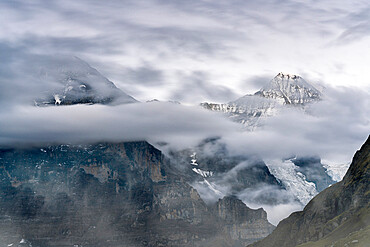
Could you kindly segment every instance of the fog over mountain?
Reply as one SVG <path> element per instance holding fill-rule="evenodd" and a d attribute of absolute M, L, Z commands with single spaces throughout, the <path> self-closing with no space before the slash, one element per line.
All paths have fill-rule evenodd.
<path fill-rule="evenodd" d="M 72 145 L 73 152 L 80 153 L 81 145 L 107 143 L 146 141 L 172 162 L 168 169 L 173 176 L 168 183 L 178 180 L 186 186 L 186 193 L 196 189 L 196 199 L 204 208 L 217 206 L 232 211 L 234 206 L 244 212 L 249 212 L 237 198 L 253 209 L 262 207 L 268 214 L 260 213 L 268 226 L 263 234 L 269 233 L 272 228 L 267 221 L 275 225 L 294 211 L 301 210 L 311 198 L 331 184 L 342 179 L 355 152 L 368 137 L 370 128 L 370 76 L 367 68 L 370 61 L 368 50 L 370 5 L 368 1 L 295 1 L 264 0 L 257 3 L 246 1 L 170 1 L 160 0 L 138 1 L 36 1 L 32 2 L 4 0 L 0 4 L 0 150 L 30 148 L 42 152 L 46 146 L 59 155 L 58 145 Z M 234 235 L 243 233 L 243 221 L 235 228 L 233 220 L 229 222 Z M 5 182 L 10 181 L 4 167 Z"/>
<path fill-rule="evenodd" d="M 233 152 L 243 152 L 254 153 L 273 157 L 277 154 L 288 156 L 292 154 L 317 154 L 325 158 L 339 157 L 340 162 L 349 161 L 352 152 L 365 137 L 369 126 L 369 92 L 350 88 L 326 88 L 323 100 L 309 106 L 307 110 L 308 114 L 298 110 L 283 110 L 279 115 L 265 119 L 265 127 L 252 132 L 243 132 L 239 125 L 231 123 L 218 114 L 213 114 L 196 106 L 187 106 L 158 102 L 127 105 L 123 104 L 116 107 L 100 105 L 89 106 L 85 105 L 77 105 L 66 107 L 45 108 L 34 106 L 34 100 L 47 91 L 57 87 L 59 79 L 52 76 L 41 63 L 37 62 L 38 55 L 23 55 L 9 53 L 11 59 L 1 61 L 3 72 L 1 87 L 1 122 L 2 144 L 12 141 L 23 143 L 29 143 L 41 141 L 50 142 L 58 142 L 63 135 L 63 142 L 83 140 L 114 139 L 130 140 L 147 138 L 154 141 L 166 141 L 175 143 L 180 146 L 185 147 L 189 145 L 186 141 L 197 141 L 207 137 L 220 136 L 227 142 Z M 53 61 L 55 56 L 43 57 L 43 62 Z M 341 141 L 347 143 L 346 147 L 335 145 Z M 46 79 L 39 73 L 43 71 L 50 76 Z M 181 140 L 176 136 L 187 136 Z M 55 70 L 61 69 L 56 65 Z M 68 58 L 65 63 L 69 62 Z"/>
<path fill-rule="evenodd" d="M 322 100 L 306 106 L 305 111 L 289 108 L 282 108 L 278 114 L 262 120 L 263 126 L 253 131 L 247 131 L 239 124 L 231 122 L 223 115 L 203 109 L 199 106 L 188 106 L 167 102 L 157 102 L 110 105 L 98 104 L 94 105 L 84 104 L 61 106 L 55 101 L 51 107 L 39 107 L 34 101 L 43 95 L 55 96 L 54 90 L 70 82 L 66 81 L 60 84 L 60 74 L 65 75 L 66 71 L 64 63 L 76 62 L 86 64 L 74 58 L 57 55 L 49 56 L 14 52 L 11 60 L 2 60 L 2 68 L 8 68 L 2 77 L 1 90 L 2 94 L 0 116 L 0 142 L 2 146 L 44 145 L 51 143 L 93 143 L 101 141 L 126 141 L 147 140 L 155 145 L 165 142 L 166 146 L 158 146 L 162 151 L 180 150 L 195 146 L 201 141 L 210 137 L 218 137 L 220 143 L 224 143 L 231 155 L 256 155 L 266 160 L 275 160 L 293 156 L 319 156 L 330 165 L 348 167 L 351 155 L 366 136 L 369 128 L 369 93 L 350 88 L 326 88 Z M 281 209 L 275 214 L 276 208 L 268 209 L 268 216 L 275 223 L 294 209 L 302 208 L 293 201 L 291 206 L 286 205 L 287 211 Z M 259 191 L 253 193 L 264 193 L 263 187 Z M 63 63 L 53 64 L 55 60 Z M 28 79 L 24 87 L 24 78 Z"/>

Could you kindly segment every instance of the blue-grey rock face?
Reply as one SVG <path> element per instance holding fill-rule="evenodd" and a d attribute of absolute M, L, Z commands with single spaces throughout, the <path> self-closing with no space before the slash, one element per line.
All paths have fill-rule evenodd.
<path fill-rule="evenodd" d="M 320 192 L 328 187 L 334 183 L 333 179 L 328 175 L 326 170 L 323 165 L 322 166 L 321 159 L 318 157 L 303 157 L 305 158 L 300 158 L 292 159 L 292 161 L 297 167 L 297 171 L 303 174 L 308 182 L 313 182 L 315 185 L 318 192 Z"/>

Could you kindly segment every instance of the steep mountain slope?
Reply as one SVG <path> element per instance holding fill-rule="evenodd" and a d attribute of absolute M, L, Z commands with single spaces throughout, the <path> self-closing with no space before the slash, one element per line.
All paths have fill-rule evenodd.
<path fill-rule="evenodd" d="M 36 80 L 40 80 L 47 83 L 48 87 L 41 97 L 35 100 L 35 105 L 39 106 L 50 105 L 90 104 L 96 103 L 103 104 L 116 104 L 133 103 L 137 102 L 134 98 L 128 95 L 116 87 L 113 82 L 110 81 L 99 73 L 98 71 L 82 60 L 76 57 L 58 56 L 54 57 L 48 57 L 47 63 L 43 61 L 36 61 L 33 67 L 38 71 L 35 76 Z"/>
<path fill-rule="evenodd" d="M 238 239 L 233 239 L 224 219 L 215 213 L 213 208 L 206 205 L 200 197 L 196 190 L 187 184 L 175 166 L 165 159 L 161 152 L 146 142 L 133 142 L 129 143 L 103 143 L 91 145 L 60 145 L 37 148 L 0 149 L 0 246 L 62 246 L 200 246 L 235 246 L 239 241 L 252 242 L 267 235 L 272 229 L 266 218 L 266 213 L 262 210 L 245 209 L 254 217 L 246 217 L 241 221 L 235 222 L 228 220 L 227 225 L 237 224 L 240 230 L 261 228 L 260 232 L 248 232 Z"/>
<path fill-rule="evenodd" d="M 302 244 L 302 246 L 349 246 L 353 245 L 360 246 L 367 246 L 370 244 L 368 236 L 370 223 L 370 136 L 360 150 L 356 152 L 350 167 L 342 181 L 328 188 L 312 199 L 303 211 L 291 214 L 288 218 L 279 223 L 273 233 L 261 241 L 251 245 L 252 247 L 295 246 Z"/>

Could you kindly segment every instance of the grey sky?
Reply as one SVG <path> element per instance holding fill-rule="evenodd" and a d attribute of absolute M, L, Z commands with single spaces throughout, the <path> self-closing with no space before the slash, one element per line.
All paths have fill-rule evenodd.
<path fill-rule="evenodd" d="M 228 102 L 230 98 L 253 92 L 260 87 L 259 82 L 252 79 L 262 76 L 271 78 L 280 71 L 305 75 L 305 80 L 335 85 L 356 86 L 369 89 L 367 66 L 370 62 L 369 43 L 370 1 L 279 1 L 273 0 L 251 1 L 158 1 L 154 0 L 138 1 L 74 1 L 70 0 L 56 1 L 12 1 L 0 2 L 0 43 L 6 44 L 16 49 L 22 47 L 33 53 L 64 53 L 81 57 L 124 90 L 140 100 L 156 98 L 167 100 L 182 100 L 186 103 L 198 103 L 198 99 L 220 102 Z M 204 95 L 202 90 L 185 89 L 184 77 L 190 79 L 196 73 L 200 73 L 207 78 L 208 90 L 213 89 L 216 91 Z M 194 83 L 188 83 L 188 87 L 196 87 L 196 77 Z M 229 92 L 222 95 L 218 92 Z M 137 72 L 134 77 L 132 71 Z"/>

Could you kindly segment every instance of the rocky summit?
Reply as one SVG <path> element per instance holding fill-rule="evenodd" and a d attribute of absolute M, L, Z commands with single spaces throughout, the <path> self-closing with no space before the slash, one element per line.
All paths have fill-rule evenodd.
<path fill-rule="evenodd" d="M 305 104 L 314 101 L 320 100 L 322 94 L 314 86 L 308 83 L 301 77 L 297 75 L 293 75 L 289 74 L 280 73 L 272 79 L 269 84 L 265 86 L 259 91 L 254 94 L 259 95 L 266 98 L 270 98 L 279 100 L 282 104 L 294 104 L 292 105 Z"/>
<path fill-rule="evenodd" d="M 37 246 L 41 247 L 58 246 L 192 246 L 238 246 L 253 242 L 264 237 L 275 228 L 267 221 L 265 212 L 261 209 L 256 210 L 250 209 L 239 200 L 233 197 L 221 199 L 216 205 L 206 205 L 195 189 L 185 182 L 175 166 L 164 157 L 161 152 L 146 142 L 132 142 L 128 143 L 103 143 L 91 145 L 57 145 L 42 147 L 0 149 L 0 246 Z"/>
<path fill-rule="evenodd" d="M 227 115 L 232 120 L 239 123 L 242 123 L 247 129 L 252 130 L 262 125 L 261 120 L 264 118 L 274 116 L 285 106 L 290 106 L 303 107 L 308 104 L 321 100 L 322 95 L 321 92 L 298 75 L 293 75 L 280 73 L 258 91 L 253 94 L 248 94 L 233 101 L 222 104 L 210 103 L 206 102 L 199 104 L 204 108 L 209 110 L 221 112 Z"/>

